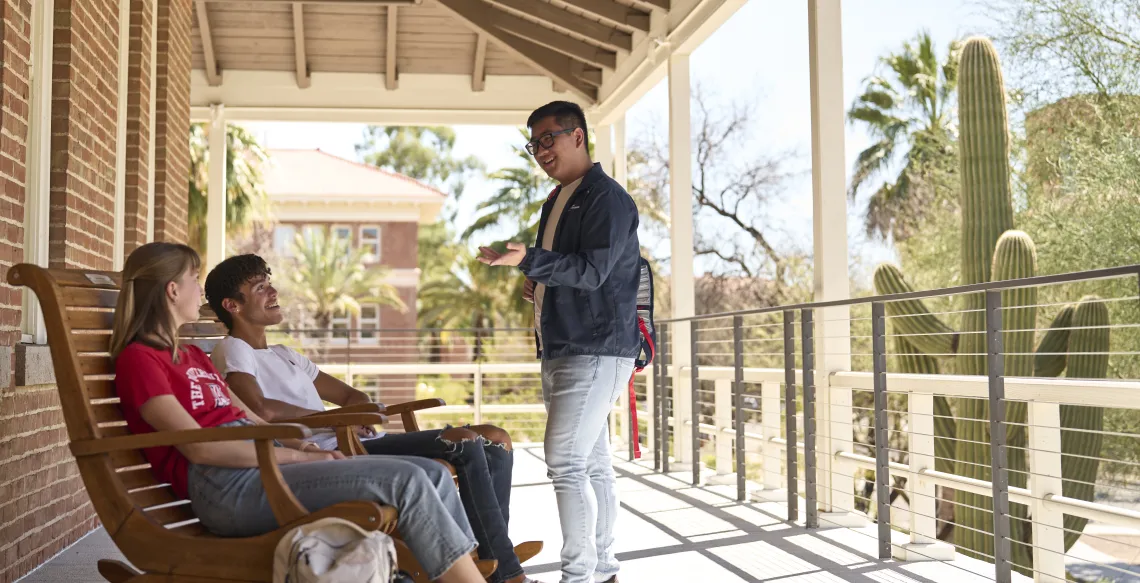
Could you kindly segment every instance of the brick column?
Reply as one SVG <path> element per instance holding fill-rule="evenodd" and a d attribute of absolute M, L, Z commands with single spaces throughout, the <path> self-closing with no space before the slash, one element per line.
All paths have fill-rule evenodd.
<path fill-rule="evenodd" d="M 115 0 L 55 0 L 54 63 L 51 118 L 52 142 L 49 247 L 49 265 L 56 268 L 111 269 L 113 260 L 118 89 L 118 7 Z"/>
<path fill-rule="evenodd" d="M 160 0 L 157 7 L 156 74 L 155 158 L 154 241 L 186 242 L 188 238 L 188 195 L 189 173 L 190 88 L 192 16 L 192 0 Z"/>
<path fill-rule="evenodd" d="M 152 32 L 155 0 L 130 0 L 129 47 L 128 63 L 127 98 L 126 179 L 124 257 L 128 256 L 134 249 L 147 242 L 148 196 L 150 185 L 150 147 L 152 122 L 151 117 L 151 68 L 153 51 Z"/>

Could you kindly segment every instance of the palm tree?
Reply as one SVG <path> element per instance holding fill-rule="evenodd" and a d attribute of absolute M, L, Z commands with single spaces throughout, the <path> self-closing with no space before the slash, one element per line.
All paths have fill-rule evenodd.
<path fill-rule="evenodd" d="M 389 306 L 402 310 L 406 309 L 395 288 L 386 282 L 387 270 L 379 267 L 365 268 L 364 263 L 366 248 L 353 249 L 346 239 L 329 236 L 327 228 L 319 228 L 298 235 L 294 245 L 295 265 L 281 272 L 289 274 L 282 279 L 282 292 L 289 300 L 286 305 L 301 310 L 318 329 L 330 330 L 334 315 L 346 313 L 359 316 L 361 303 Z"/>
<path fill-rule="evenodd" d="M 539 214 L 543 204 L 556 185 L 539 166 L 531 155 L 521 146 L 512 146 L 512 150 L 521 162 L 520 166 L 504 168 L 489 174 L 488 178 L 501 183 L 499 191 L 476 207 L 477 218 L 462 234 L 463 239 L 497 226 L 511 229 L 514 234 L 510 237 L 512 241 L 533 242 L 537 232 Z M 524 143 L 530 139 L 524 129 L 519 132 Z"/>
<path fill-rule="evenodd" d="M 914 39 L 904 43 L 901 51 L 881 58 L 880 65 L 888 71 L 888 75 L 874 75 L 866 79 L 862 93 L 847 112 L 849 124 L 862 123 L 876 141 L 857 156 L 848 195 L 853 198 L 869 181 L 902 165 L 894 180 L 887 180 L 871 195 L 866 214 L 867 234 L 891 235 L 900 240 L 907 238 L 916 226 L 916 222 L 938 197 L 953 189 L 946 179 L 956 168 L 955 130 L 952 103 L 958 80 L 958 65 L 962 43 L 956 40 L 950 43 L 945 59 L 939 60 L 929 32 L 923 31 Z"/>
<path fill-rule="evenodd" d="M 489 269 L 477 261 L 471 252 L 463 249 L 451 271 L 445 277 L 425 283 L 419 292 L 419 299 L 424 307 L 420 314 L 422 321 L 437 322 L 444 328 L 474 328 L 474 358 L 479 361 L 483 357 L 485 339 L 490 337 L 495 327 L 509 327 L 522 325 L 531 312 L 530 304 L 521 299 L 523 278 L 517 276 L 509 270 Z"/>
<path fill-rule="evenodd" d="M 227 189 L 226 226 L 227 235 L 244 231 L 257 213 L 264 211 L 267 200 L 262 181 L 260 166 L 268 161 L 268 154 L 249 131 L 237 125 L 226 125 L 226 185 Z M 201 253 L 205 251 L 208 181 L 208 131 L 205 123 L 191 124 L 190 135 L 190 169 L 188 215 L 190 245 Z"/>

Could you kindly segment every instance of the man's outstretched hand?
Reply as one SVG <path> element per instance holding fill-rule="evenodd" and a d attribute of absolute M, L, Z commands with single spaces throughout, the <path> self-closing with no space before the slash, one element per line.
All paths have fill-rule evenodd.
<path fill-rule="evenodd" d="M 522 262 L 526 255 L 527 247 L 520 243 L 510 242 L 506 244 L 507 252 L 500 253 L 491 248 L 486 246 L 480 247 L 480 255 L 476 258 L 484 264 L 494 266 L 503 266 L 516 267 Z"/>

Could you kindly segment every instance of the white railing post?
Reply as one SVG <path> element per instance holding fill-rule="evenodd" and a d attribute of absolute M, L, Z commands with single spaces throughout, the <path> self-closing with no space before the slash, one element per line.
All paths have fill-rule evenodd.
<path fill-rule="evenodd" d="M 482 407 L 483 405 L 483 377 L 482 364 L 478 365 L 474 374 L 473 416 L 474 420 L 474 424 L 478 425 L 483 423 Z"/>
<path fill-rule="evenodd" d="M 772 493 L 772 500 L 783 500 L 783 494 L 776 494 L 785 487 L 785 482 L 781 468 L 781 447 L 771 440 L 782 437 L 781 424 L 781 385 L 776 382 L 762 382 L 761 387 L 761 411 L 762 441 L 761 445 L 763 477 L 762 482 L 763 488 L 761 498 L 768 499 L 768 493 Z"/>
<path fill-rule="evenodd" d="M 937 560 L 953 560 L 955 552 L 953 546 L 937 540 L 936 499 L 936 485 L 921 474 L 922 470 L 933 470 L 935 466 L 934 423 L 934 395 L 911 393 L 908 398 L 909 456 L 909 470 L 906 487 L 910 497 L 910 542 L 902 547 L 895 547 L 895 559 L 914 561 Z"/>
<path fill-rule="evenodd" d="M 1034 580 L 1039 582 L 1060 583 L 1066 581 L 1063 513 L 1044 503 L 1045 497 L 1051 494 L 1060 496 L 1062 492 L 1062 473 L 1060 404 L 1032 401 L 1028 405 L 1028 439 L 1030 460 L 1028 486 L 1033 495 L 1032 526 Z"/>
<path fill-rule="evenodd" d="M 709 482 L 727 484 L 724 477 L 730 477 L 734 479 L 735 469 L 733 462 L 733 441 L 734 437 L 732 379 L 715 379 L 714 384 L 714 422 L 715 428 L 713 432 L 716 458 L 715 465 L 716 476 L 710 478 Z"/>

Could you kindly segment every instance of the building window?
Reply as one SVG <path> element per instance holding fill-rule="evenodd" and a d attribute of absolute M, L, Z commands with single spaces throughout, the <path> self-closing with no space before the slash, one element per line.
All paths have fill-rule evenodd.
<path fill-rule="evenodd" d="M 296 237 L 296 227 L 291 225 L 277 225 L 274 230 L 273 239 L 274 237 L 274 249 L 277 254 L 282 257 L 294 257 L 294 245 Z"/>
<path fill-rule="evenodd" d="M 334 226 L 332 229 L 332 234 L 334 238 L 347 241 L 350 248 L 352 247 L 352 235 L 351 228 L 347 226 Z"/>
<path fill-rule="evenodd" d="M 33 3 L 31 46 L 30 103 L 26 157 L 26 193 L 24 205 L 24 261 L 42 266 L 48 266 L 48 240 L 51 120 L 50 101 L 51 97 L 52 41 L 54 0 L 42 0 Z M 31 290 L 23 289 L 21 342 L 46 344 L 46 331 L 38 302 Z"/>
<path fill-rule="evenodd" d="M 373 344 L 377 344 L 379 339 L 380 321 L 380 306 L 377 304 L 362 304 L 360 313 L 359 338 L 361 343 Z"/>
<path fill-rule="evenodd" d="M 351 325 L 351 318 L 349 313 L 345 311 L 335 314 L 331 319 L 330 324 L 332 332 L 331 337 L 334 343 L 347 343 L 349 336 L 349 332 Z"/>
<path fill-rule="evenodd" d="M 378 263 L 381 259 L 380 227 L 376 226 L 363 226 L 360 230 L 360 246 L 364 251 L 364 255 L 363 260 L 368 263 Z"/>

